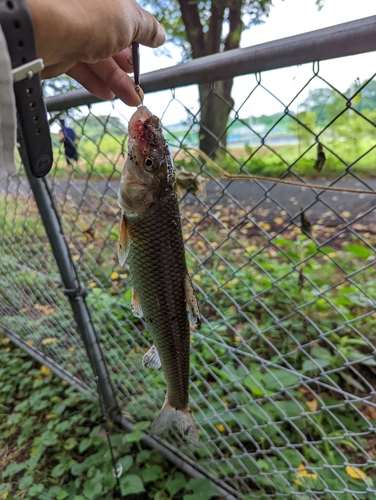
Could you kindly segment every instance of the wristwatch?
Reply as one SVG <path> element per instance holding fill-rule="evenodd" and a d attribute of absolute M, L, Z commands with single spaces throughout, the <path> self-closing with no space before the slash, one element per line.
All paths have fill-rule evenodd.
<path fill-rule="evenodd" d="M 6 40 L 11 61 L 18 122 L 23 138 L 32 173 L 36 177 L 44 177 L 51 169 L 53 160 L 52 145 L 47 115 L 42 92 L 39 72 L 44 68 L 43 60 L 36 57 L 33 28 L 28 7 L 25 0 L 0 0 L 0 23 Z"/>

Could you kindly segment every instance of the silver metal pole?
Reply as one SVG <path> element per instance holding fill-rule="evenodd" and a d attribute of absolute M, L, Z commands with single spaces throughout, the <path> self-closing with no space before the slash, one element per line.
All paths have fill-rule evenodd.
<path fill-rule="evenodd" d="M 142 90 L 147 93 L 201 83 L 207 83 L 243 75 L 317 61 L 326 60 L 368 52 L 376 51 L 376 16 L 371 16 L 366 18 L 321 29 L 245 48 L 236 49 L 222 53 L 208 56 L 142 75 Z M 102 101 L 83 89 L 52 97 L 46 99 L 47 111 L 54 112 L 77 106 L 93 104 Z"/>

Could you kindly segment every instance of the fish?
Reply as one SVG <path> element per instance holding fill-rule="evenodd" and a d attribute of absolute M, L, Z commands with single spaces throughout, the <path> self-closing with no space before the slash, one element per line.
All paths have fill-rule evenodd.
<path fill-rule="evenodd" d="M 158 117 L 154 115 L 144 106 L 140 106 L 129 120 L 128 152 L 120 183 L 118 202 L 121 212 L 118 246 L 118 259 L 122 267 L 128 259 L 133 285 L 131 305 L 133 314 L 139 318 L 143 318 L 154 344 L 141 361 L 145 367 L 162 368 L 165 375 L 167 390 L 165 401 L 151 428 L 150 435 L 161 434 L 172 426 L 185 442 L 197 446 L 199 442 L 198 431 L 190 410 L 188 393 L 190 369 L 190 323 L 199 328 L 201 324 L 201 319 L 197 297 L 187 268 L 180 216 L 175 167 Z"/>

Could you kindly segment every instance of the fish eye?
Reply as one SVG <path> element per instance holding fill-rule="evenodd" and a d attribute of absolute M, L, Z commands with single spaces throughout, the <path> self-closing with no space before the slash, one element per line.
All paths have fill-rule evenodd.
<path fill-rule="evenodd" d="M 154 164 L 154 159 L 151 157 L 147 157 L 145 161 L 145 167 L 147 171 L 149 171 L 153 170 Z"/>

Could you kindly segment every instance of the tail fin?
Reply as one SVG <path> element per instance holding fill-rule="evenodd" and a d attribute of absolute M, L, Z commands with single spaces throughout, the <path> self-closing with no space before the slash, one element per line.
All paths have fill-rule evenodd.
<path fill-rule="evenodd" d="M 189 405 L 184 409 L 180 410 L 175 409 L 168 403 L 167 398 L 160 412 L 154 422 L 151 429 L 151 435 L 160 434 L 172 426 L 176 429 L 181 436 L 183 440 L 195 446 L 198 446 L 200 442 L 196 425 L 193 419 Z"/>

